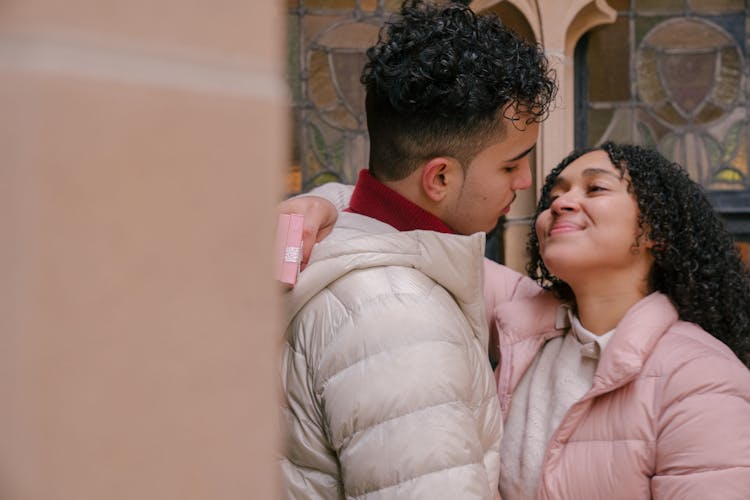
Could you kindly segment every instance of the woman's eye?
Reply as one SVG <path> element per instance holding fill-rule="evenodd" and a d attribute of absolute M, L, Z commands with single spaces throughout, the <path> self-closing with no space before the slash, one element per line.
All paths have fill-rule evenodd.
<path fill-rule="evenodd" d="M 589 192 L 597 192 L 606 191 L 607 189 L 606 187 L 599 185 L 592 185 L 588 187 Z"/>
<path fill-rule="evenodd" d="M 512 165 L 510 166 L 504 166 L 502 170 L 506 173 L 513 173 L 519 167 L 516 165 Z"/>

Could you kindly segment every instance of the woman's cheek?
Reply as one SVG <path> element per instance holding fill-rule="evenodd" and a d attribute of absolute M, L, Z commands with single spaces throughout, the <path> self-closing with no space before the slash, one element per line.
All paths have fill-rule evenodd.
<path fill-rule="evenodd" d="M 544 243 L 544 237 L 546 233 L 545 229 L 547 225 L 547 221 L 548 217 L 547 218 L 548 210 L 540 214 L 537 219 L 535 223 L 535 230 L 538 241 L 541 249 Z"/>

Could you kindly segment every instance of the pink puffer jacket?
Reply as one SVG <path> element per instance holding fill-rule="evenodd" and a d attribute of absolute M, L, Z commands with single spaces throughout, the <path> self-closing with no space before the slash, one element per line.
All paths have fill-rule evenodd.
<path fill-rule="evenodd" d="M 675 309 L 666 296 L 655 292 L 633 306 L 619 324 L 602 356 L 590 391 L 570 408 L 547 445 L 537 499 L 697 499 L 750 500 L 750 372 L 727 347 L 696 325 L 679 320 Z M 565 333 L 555 329 L 555 316 L 560 303 L 548 294 L 498 305 L 493 310 L 499 335 L 500 363 L 496 371 L 501 408 L 505 417 L 511 404 L 514 389 L 546 340 Z"/>

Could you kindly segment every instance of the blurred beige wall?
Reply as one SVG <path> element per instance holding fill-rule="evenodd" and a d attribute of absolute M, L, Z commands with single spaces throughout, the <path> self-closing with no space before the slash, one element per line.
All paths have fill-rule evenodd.
<path fill-rule="evenodd" d="M 273 457 L 278 435 L 276 405 L 277 296 L 270 274 L 271 237 L 287 154 L 283 5 L 276 2 L 145 0 L 105 2 L 90 0 L 5 0 L 0 3 L 0 439 L 0 499 L 5 500 L 239 500 L 276 498 L 278 489 Z"/>

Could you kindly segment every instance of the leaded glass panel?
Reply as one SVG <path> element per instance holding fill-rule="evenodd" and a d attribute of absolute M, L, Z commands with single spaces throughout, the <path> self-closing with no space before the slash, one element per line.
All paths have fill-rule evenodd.
<path fill-rule="evenodd" d="M 618 19 L 606 34 L 600 30 L 592 32 L 588 42 L 587 60 L 589 71 L 589 96 L 592 101 L 616 101 L 627 100 L 630 95 L 630 83 L 628 67 L 623 61 L 628 61 L 630 57 L 629 46 L 619 41 L 628 38 L 629 25 L 626 19 Z"/>
<path fill-rule="evenodd" d="M 750 103 L 747 84 L 750 71 L 747 59 L 750 21 L 750 11 L 745 0 L 634 0 L 628 4 L 617 2 L 618 17 L 616 22 L 587 34 L 579 44 L 576 63 L 577 89 L 576 146 L 581 147 L 595 145 L 608 140 L 638 143 L 657 148 L 668 157 L 684 165 L 693 178 L 704 185 L 730 223 L 730 229 L 746 241 L 750 240 L 750 173 L 748 169 L 748 149 L 750 141 Z M 615 83 L 611 74 L 627 80 L 629 85 L 626 91 Z"/>
<path fill-rule="evenodd" d="M 622 10 L 629 8 L 630 4 L 630 0 L 611 0 L 607 2 L 612 8 L 619 11 Z"/>
<path fill-rule="evenodd" d="M 291 194 L 331 180 L 354 183 L 360 169 L 368 167 L 368 143 L 364 113 L 364 91 L 359 80 L 365 61 L 365 50 L 377 40 L 379 29 L 392 14 L 400 10 L 403 0 L 287 0 L 288 13 L 289 81 L 293 107 L 293 152 L 288 185 L 292 187 Z"/>
<path fill-rule="evenodd" d="M 678 14 L 682 13 L 685 5 L 685 0 L 635 0 L 636 10 L 640 13 Z"/>
<path fill-rule="evenodd" d="M 365 61 L 365 50 L 377 40 L 379 28 L 395 9 L 400 8 L 401 1 L 379 0 L 300 0 L 289 3 L 289 83 L 295 111 L 293 127 L 295 154 L 289 176 L 297 182 L 288 182 L 290 193 L 302 191 L 331 180 L 353 183 L 360 169 L 366 168 L 368 147 L 364 114 L 364 90 L 359 80 Z"/>
<path fill-rule="evenodd" d="M 578 145 L 594 144 L 612 139 L 654 144 L 673 159 L 689 162 L 686 166 L 707 188 L 743 190 L 750 188 L 750 180 L 745 169 L 734 166 L 740 161 L 731 153 L 747 144 L 750 135 L 742 124 L 748 121 L 748 98 L 743 83 L 748 71 L 746 65 L 746 35 L 737 31 L 738 26 L 745 26 L 748 15 L 746 9 L 738 10 L 736 4 L 700 3 L 701 12 L 711 7 L 711 16 L 694 13 L 686 2 L 681 2 L 681 12 L 668 18 L 662 15 L 670 2 L 645 2 L 638 0 L 633 8 L 620 12 L 617 22 L 588 35 L 585 63 L 587 67 L 586 87 L 578 96 L 586 102 L 578 105 L 585 117 L 579 118 Z M 608 77 L 619 69 L 631 84 L 626 92 Z M 620 50 L 604 50 L 610 45 L 619 44 Z M 609 109 L 613 111 L 609 116 L 604 111 Z"/>
<path fill-rule="evenodd" d="M 745 10 L 745 0 L 689 0 L 689 6 L 692 11 L 701 14 L 708 14 L 719 13 L 723 14 L 734 11 L 741 12 Z"/>

